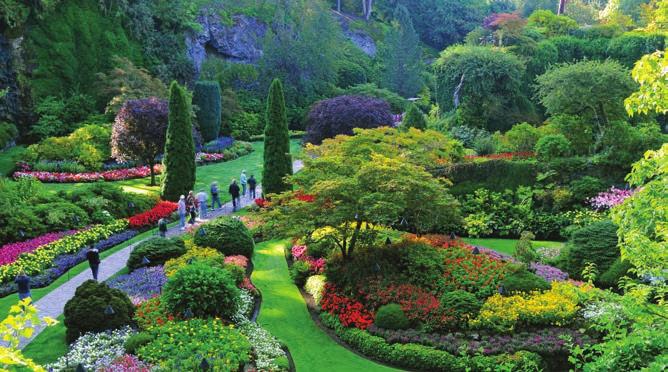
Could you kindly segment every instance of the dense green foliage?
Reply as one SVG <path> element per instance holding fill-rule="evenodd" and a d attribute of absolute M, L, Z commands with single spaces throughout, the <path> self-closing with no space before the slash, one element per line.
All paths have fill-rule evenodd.
<path fill-rule="evenodd" d="M 398 5 L 394 14 L 395 24 L 385 39 L 384 47 L 381 51 L 381 57 L 384 62 L 384 69 L 382 77 L 383 86 L 407 98 L 414 97 L 420 90 L 422 86 L 422 61 L 421 52 L 419 44 L 419 38 L 413 26 L 409 12 L 403 5 Z"/>
<path fill-rule="evenodd" d="M 139 244 L 133 249 L 128 259 L 127 264 L 128 269 L 132 271 L 145 266 L 154 266 L 163 265 L 170 259 L 178 257 L 186 253 L 186 248 L 182 239 L 178 238 L 163 238 L 155 237 Z M 144 264 L 144 258 L 148 259 L 148 263 Z"/>
<path fill-rule="evenodd" d="M 86 332 L 99 332 L 112 329 L 117 329 L 131 324 L 134 313 L 134 307 L 127 295 L 118 289 L 109 288 L 106 284 L 88 280 L 78 287 L 73 298 L 66 302 L 64 312 L 64 323 L 67 328 L 67 341 L 71 343 Z M 110 314 L 107 310 L 110 305 L 114 314 Z"/>
<path fill-rule="evenodd" d="M 203 141 L 208 142 L 217 138 L 219 134 L 221 126 L 221 93 L 219 83 L 211 81 L 199 81 L 195 84 L 193 96 L 193 105 L 197 107 L 197 118 Z"/>
<path fill-rule="evenodd" d="M 483 303 L 472 293 L 462 290 L 456 290 L 447 292 L 440 297 L 440 307 L 452 313 L 456 321 L 464 323 L 468 320 L 476 317 Z"/>
<path fill-rule="evenodd" d="M 581 277 L 582 271 L 587 263 L 595 263 L 598 271 L 602 273 L 606 271 L 614 262 L 620 253 L 617 247 L 617 226 L 608 220 L 594 223 L 576 231 L 572 235 L 568 247 L 565 269 L 574 277 Z"/>
<path fill-rule="evenodd" d="M 195 233 L 194 241 L 198 246 L 214 248 L 227 256 L 234 255 L 243 255 L 250 258 L 253 254 L 254 246 L 254 242 L 250 232 L 243 222 L 231 217 L 221 217 L 198 228 Z"/>
<path fill-rule="evenodd" d="M 423 130 L 427 129 L 427 123 L 425 119 L 424 115 L 419 108 L 415 104 L 410 104 L 401 125 L 403 129 L 414 128 L 418 129 Z"/>
<path fill-rule="evenodd" d="M 263 193 L 266 194 L 281 192 L 289 189 L 291 186 L 284 181 L 284 177 L 292 174 L 292 159 L 290 155 L 289 136 L 285 102 L 282 85 L 280 80 L 276 79 L 272 83 L 268 94 L 265 121 L 264 162 L 262 179 L 263 181 Z"/>
<path fill-rule="evenodd" d="M 168 281 L 163 290 L 163 298 L 170 313 L 183 315 L 189 309 L 195 317 L 221 317 L 229 321 L 237 311 L 236 300 L 240 294 L 230 273 L 219 268 L 212 267 L 204 263 L 193 263 L 176 272 Z"/>
<path fill-rule="evenodd" d="M 380 307 L 377 311 L 375 317 L 374 324 L 378 327 L 386 329 L 405 329 L 409 327 L 410 323 L 399 304 L 388 304 Z"/>
<path fill-rule="evenodd" d="M 508 275 L 502 281 L 503 294 L 511 295 L 519 293 L 530 293 L 534 291 L 539 291 L 548 290 L 550 287 L 549 283 L 542 278 L 532 273 L 525 269 L 520 269 Z"/>
<path fill-rule="evenodd" d="M 162 179 L 161 194 L 164 199 L 176 201 L 182 195 L 187 195 L 192 190 L 195 183 L 195 176 L 196 168 L 194 143 L 192 133 L 191 108 L 190 97 L 183 87 L 179 86 L 176 82 L 172 82 L 170 89 L 169 112 L 169 123 L 167 130 L 163 162 L 164 172 Z"/>

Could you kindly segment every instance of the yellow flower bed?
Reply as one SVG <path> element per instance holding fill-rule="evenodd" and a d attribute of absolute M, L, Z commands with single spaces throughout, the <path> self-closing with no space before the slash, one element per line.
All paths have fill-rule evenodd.
<path fill-rule="evenodd" d="M 471 326 L 478 328 L 484 328 L 502 332 L 508 332 L 513 331 L 517 324 L 540 326 L 550 325 L 557 326 L 564 326 L 576 315 L 582 294 L 590 289 L 586 287 L 579 287 L 567 282 L 553 282 L 550 290 L 543 292 L 535 292 L 529 295 L 515 295 L 507 297 L 496 294 L 488 298 L 484 304 L 477 318 L 470 322 Z"/>

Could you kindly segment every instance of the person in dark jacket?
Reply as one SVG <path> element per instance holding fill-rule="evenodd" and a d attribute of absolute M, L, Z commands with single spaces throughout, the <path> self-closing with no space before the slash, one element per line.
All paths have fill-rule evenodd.
<path fill-rule="evenodd" d="M 254 175 L 251 175 L 247 182 L 251 199 L 253 199 L 253 201 L 256 197 L 256 191 L 257 181 L 254 177 Z"/>
<path fill-rule="evenodd" d="M 236 211 L 239 205 L 240 201 L 240 188 L 237 184 L 236 180 L 234 179 L 233 178 L 232 182 L 229 187 L 228 191 L 232 198 L 233 206 L 233 210 Z"/>
<path fill-rule="evenodd" d="M 186 199 L 186 203 L 187 209 L 190 214 L 190 218 L 189 222 L 191 225 L 195 224 L 196 220 L 197 208 L 197 200 L 194 195 L 193 191 L 190 191 Z"/>
<path fill-rule="evenodd" d="M 15 278 L 16 285 L 17 283 L 19 300 L 23 300 L 26 298 L 31 298 L 30 285 L 30 278 L 24 273 L 23 269 Z"/>
<path fill-rule="evenodd" d="M 86 257 L 89 263 L 92 272 L 93 278 L 96 282 L 98 279 L 98 274 L 100 262 L 99 251 L 98 249 L 92 246 L 90 246 L 88 252 L 86 253 Z"/>

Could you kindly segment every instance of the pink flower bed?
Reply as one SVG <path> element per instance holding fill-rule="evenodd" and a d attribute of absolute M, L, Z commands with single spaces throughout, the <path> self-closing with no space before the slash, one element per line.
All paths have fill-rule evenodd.
<path fill-rule="evenodd" d="M 74 234 L 78 231 L 75 230 L 68 230 L 70 231 L 49 233 L 23 242 L 4 244 L 0 249 L 0 266 L 10 264 L 16 261 L 21 254 L 32 252 L 45 245 L 55 241 L 65 236 Z"/>
<path fill-rule="evenodd" d="M 299 261 L 303 261 L 309 264 L 310 270 L 315 274 L 320 274 L 324 272 L 326 261 L 324 258 L 320 258 L 316 259 L 306 254 L 307 246 L 301 245 L 296 245 L 291 248 L 291 253 L 294 260 Z"/>
<path fill-rule="evenodd" d="M 634 194 L 635 190 L 618 189 L 613 186 L 607 191 L 599 193 L 598 195 L 588 200 L 589 204 L 598 210 L 602 210 L 609 209 L 622 203 L 626 199 Z"/>
<path fill-rule="evenodd" d="M 302 245 L 300 246 L 293 246 L 291 249 L 291 253 L 294 259 L 297 260 L 302 260 L 306 252 L 307 248 L 307 247 Z"/>
<path fill-rule="evenodd" d="M 225 155 L 221 153 L 208 153 L 200 152 L 196 154 L 195 159 L 197 163 L 213 163 L 218 162 L 225 161 Z"/>
<path fill-rule="evenodd" d="M 234 256 L 229 256 L 225 257 L 224 262 L 224 263 L 229 264 L 235 265 L 240 267 L 246 269 L 248 265 L 248 258 L 244 256 L 240 255 L 236 255 Z"/>
<path fill-rule="evenodd" d="M 42 182 L 53 183 L 79 183 L 103 181 L 116 181 L 139 178 L 144 178 L 150 176 L 150 167 L 146 166 L 132 168 L 113 170 L 101 172 L 71 173 L 61 172 L 22 171 L 15 172 L 12 176 L 16 179 L 28 177 L 29 178 L 34 178 Z M 157 164 L 154 168 L 156 174 L 161 174 L 161 165 Z"/>

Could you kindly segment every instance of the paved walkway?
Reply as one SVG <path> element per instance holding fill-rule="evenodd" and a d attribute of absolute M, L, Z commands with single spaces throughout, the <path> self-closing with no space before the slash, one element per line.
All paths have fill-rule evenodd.
<path fill-rule="evenodd" d="M 92 274 L 90 270 L 85 270 L 49 293 L 36 302 L 35 305 L 39 312 L 40 317 L 47 317 L 56 318 L 63 314 L 66 302 L 73 297 L 77 288 L 87 280 L 92 279 Z M 150 237 L 132 244 L 102 260 L 99 268 L 98 279 L 100 282 L 105 281 L 124 268 L 131 253 L 135 246 L 152 237 Z M 233 209 L 232 202 L 228 202 L 221 208 L 213 211 L 209 211 L 207 218 L 202 221 L 198 221 L 198 224 L 208 221 L 210 219 L 233 213 Z M 31 338 L 27 339 L 23 339 L 20 345 L 21 349 L 31 342 L 45 327 L 36 328 Z M 177 224 L 166 232 L 168 237 L 178 236 L 184 233 Z M 241 207 L 247 206 L 255 202 L 249 197 L 245 197 L 241 199 Z M 301 161 L 295 161 L 293 165 L 293 171 L 297 173 L 303 166 Z M 259 185 L 256 192 L 258 196 L 262 194 L 261 184 Z"/>

